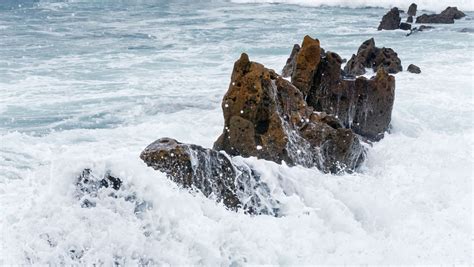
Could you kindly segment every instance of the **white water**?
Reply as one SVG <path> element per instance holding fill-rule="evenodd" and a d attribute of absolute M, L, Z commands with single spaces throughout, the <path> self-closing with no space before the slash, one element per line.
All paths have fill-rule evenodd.
<path fill-rule="evenodd" d="M 261 4 L 243 5 L 226 2 L 201 3 L 183 2 L 157 4 L 150 1 L 124 3 L 91 1 L 23 3 L 21 8 L 14 4 L 0 10 L 0 157 L 0 264 L 43 263 L 118 263 L 130 265 L 139 263 L 224 265 L 259 264 L 399 264 L 472 263 L 473 84 L 474 75 L 473 34 L 457 32 L 462 28 L 473 27 L 471 20 L 463 19 L 452 25 L 437 25 L 435 30 L 406 37 L 402 31 L 375 31 L 384 9 L 354 9 Z M 280 71 L 294 43 L 300 42 L 305 34 L 320 38 L 323 47 L 348 59 L 364 40 L 374 37 L 377 45 L 390 47 L 399 53 L 404 69 L 412 62 L 423 69 L 420 75 L 403 72 L 396 75 L 397 84 L 392 133 L 371 148 L 361 173 L 339 176 L 323 174 L 316 170 L 299 167 L 291 168 L 252 158 L 243 160 L 258 170 L 282 205 L 283 217 L 251 216 L 230 211 L 199 194 L 193 195 L 175 185 L 158 172 L 146 166 L 138 157 L 142 149 L 159 137 L 168 136 L 182 141 L 210 147 L 222 130 L 221 99 L 227 89 L 233 63 L 244 50 L 252 59 Z M 152 203 L 152 207 L 140 216 L 135 215 L 133 203 L 101 194 L 95 208 L 85 209 L 75 197 L 75 180 L 82 168 L 91 167 L 98 176 L 108 170 L 124 180 L 124 194 L 135 193 L 138 198 Z"/>

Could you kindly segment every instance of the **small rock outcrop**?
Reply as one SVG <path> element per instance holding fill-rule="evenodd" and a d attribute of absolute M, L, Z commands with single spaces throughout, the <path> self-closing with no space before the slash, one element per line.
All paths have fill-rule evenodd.
<path fill-rule="evenodd" d="M 410 30 L 411 28 L 411 24 L 407 23 L 401 23 L 399 27 L 401 28 L 399 29 L 406 30 Z"/>
<path fill-rule="evenodd" d="M 413 16 L 409 16 L 406 21 L 408 23 L 413 23 Z"/>
<path fill-rule="evenodd" d="M 383 17 L 378 27 L 378 30 L 394 30 L 399 28 L 400 22 L 401 21 L 400 12 L 398 8 L 394 7 L 385 15 Z"/>
<path fill-rule="evenodd" d="M 345 73 L 351 75 L 360 75 L 365 74 L 366 71 L 365 68 L 372 68 L 375 72 L 379 67 L 383 67 L 388 73 L 397 73 L 403 70 L 400 59 L 397 54 L 393 49 L 389 48 L 379 48 L 375 46 L 375 42 L 373 38 L 372 38 L 362 43 L 358 50 L 357 55 L 353 55 L 344 68 Z"/>
<path fill-rule="evenodd" d="M 148 166 L 165 173 L 171 180 L 185 188 L 195 188 L 199 190 L 207 197 L 214 196 L 217 201 L 222 201 L 225 206 L 234 210 L 241 208 L 252 214 L 274 214 L 274 209 L 261 208 L 261 196 L 264 196 L 268 201 L 268 188 L 259 182 L 259 178 L 248 167 L 235 165 L 228 156 L 213 149 L 207 149 L 197 145 L 181 143 L 171 138 L 161 138 L 146 147 L 141 154 L 140 157 Z"/>
<path fill-rule="evenodd" d="M 407 69 L 407 71 L 411 72 L 409 73 L 413 73 L 417 74 L 421 73 L 421 69 L 417 66 L 413 64 L 410 64 Z"/>
<path fill-rule="evenodd" d="M 409 36 L 413 34 L 413 33 L 420 32 L 427 30 L 433 29 L 435 27 L 431 26 L 421 25 L 422 26 L 412 28 L 409 33 L 408 32 L 406 36 Z"/>
<path fill-rule="evenodd" d="M 294 82 L 302 87 L 298 88 L 274 72 L 255 62 L 251 62 L 246 54 L 242 54 L 240 58 L 234 65 L 231 84 L 223 100 L 222 107 L 224 114 L 225 127 L 223 132 L 214 145 L 214 149 L 224 151 L 231 155 L 254 156 L 279 163 L 284 161 L 289 165 L 300 165 L 308 167 L 316 167 L 325 172 L 337 173 L 341 171 L 351 171 L 358 167 L 364 157 L 364 150 L 358 139 L 350 129 L 345 129 L 330 115 L 317 113 L 304 101 L 304 92 L 309 93 L 314 75 L 319 64 L 320 54 L 319 42 L 307 36 L 297 56 L 296 64 L 292 77 L 298 77 Z M 319 56 L 315 60 L 314 55 Z"/>
<path fill-rule="evenodd" d="M 296 60 L 296 56 L 298 53 L 300 49 L 300 46 L 297 44 L 295 44 L 288 59 L 287 60 L 285 65 L 282 71 L 282 77 L 286 77 L 284 78 L 291 77 L 292 75 L 294 67 L 295 69 Z"/>
<path fill-rule="evenodd" d="M 409 6 L 407 14 L 409 16 L 416 16 L 417 9 L 417 5 L 414 3 L 413 3 Z"/>
<path fill-rule="evenodd" d="M 465 16 L 465 14 L 461 11 L 456 8 L 458 7 L 447 7 L 446 9 L 439 14 L 435 14 L 427 15 L 429 14 L 424 14 L 416 18 L 416 23 L 424 23 L 428 24 L 432 23 L 441 24 L 450 24 L 454 23 L 454 20 L 459 19 Z"/>

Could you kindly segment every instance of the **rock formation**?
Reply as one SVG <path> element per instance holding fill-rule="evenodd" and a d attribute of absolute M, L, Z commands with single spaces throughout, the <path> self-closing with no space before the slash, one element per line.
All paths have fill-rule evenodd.
<path fill-rule="evenodd" d="M 453 24 L 455 19 L 459 19 L 465 16 L 463 12 L 458 10 L 457 7 L 447 7 L 446 9 L 439 14 L 432 14 L 430 15 L 424 14 L 416 18 L 416 23 L 428 23 L 447 24 Z"/>
<path fill-rule="evenodd" d="M 242 208 L 248 212 L 254 214 L 275 214 L 275 208 L 262 205 L 263 202 L 271 201 L 268 190 L 265 184 L 260 183 L 258 176 L 254 173 L 246 166 L 240 166 L 232 162 L 230 158 L 224 154 L 212 149 L 207 149 L 197 145 L 189 144 L 184 144 L 170 138 L 161 138 L 146 147 L 141 154 L 140 157 L 148 166 L 165 173 L 172 180 L 176 183 L 186 188 L 195 188 L 199 190 L 207 197 L 214 196 L 217 201 L 222 201 L 224 205 L 232 209 Z"/>
<path fill-rule="evenodd" d="M 364 159 L 364 150 L 358 139 L 351 130 L 342 128 L 331 115 L 315 113 L 305 102 L 302 91 L 310 89 L 312 80 L 317 68 L 319 60 L 311 57 L 320 53 L 319 42 L 307 36 L 298 54 L 292 77 L 297 77 L 296 82 L 302 89 L 297 88 L 271 70 L 258 63 L 249 61 L 247 54 L 242 54 L 240 59 L 235 63 L 230 87 L 224 98 L 222 107 L 224 112 L 225 127 L 223 132 L 214 145 L 214 149 L 226 151 L 230 155 L 254 156 L 279 163 L 283 161 L 290 165 L 300 165 L 308 167 L 316 167 L 325 172 L 353 171 Z"/>
<path fill-rule="evenodd" d="M 414 3 L 412 3 L 409 7 L 407 14 L 409 16 L 416 16 L 417 9 L 417 5 Z"/>
<path fill-rule="evenodd" d="M 375 42 L 373 38 L 372 38 L 362 43 L 358 50 L 357 55 L 353 55 L 344 68 L 345 73 L 353 76 L 365 74 L 366 71 L 365 68 L 372 68 L 375 72 L 379 67 L 383 67 L 388 73 L 397 73 L 403 70 L 402 69 L 401 61 L 398 57 L 397 53 L 393 49 L 389 48 L 379 48 L 375 46 Z"/>
<path fill-rule="evenodd" d="M 408 17 L 406 22 L 409 23 L 413 23 L 413 16 L 410 16 Z"/>
<path fill-rule="evenodd" d="M 393 7 L 386 15 L 384 15 L 378 27 L 378 30 L 394 30 L 399 28 L 400 23 L 401 19 L 400 16 L 400 12 L 397 7 Z"/>
<path fill-rule="evenodd" d="M 288 59 L 287 60 L 285 65 L 282 71 L 282 77 L 291 77 L 294 67 L 295 69 L 296 60 L 296 56 L 298 53 L 300 49 L 300 46 L 297 44 L 295 44 Z"/>
<path fill-rule="evenodd" d="M 418 27 L 416 27 L 411 29 L 409 33 L 408 32 L 406 36 L 409 36 L 414 33 L 423 31 L 435 28 L 431 26 L 422 25 Z"/>
<path fill-rule="evenodd" d="M 417 74 L 421 73 L 421 69 L 417 66 L 413 64 L 410 64 L 407 69 L 407 71 L 411 72 L 409 73 L 413 73 Z"/>

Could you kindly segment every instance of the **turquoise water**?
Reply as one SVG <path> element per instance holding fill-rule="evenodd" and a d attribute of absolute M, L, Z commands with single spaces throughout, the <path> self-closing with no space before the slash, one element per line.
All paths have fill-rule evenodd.
<path fill-rule="evenodd" d="M 256 3 L 244 4 L 220 1 L 7 1 L 0 3 L 0 163 L 1 246 L 0 263 L 138 263 L 228 265 L 233 264 L 366 263 L 465 263 L 471 260 L 472 210 L 474 35 L 459 30 L 473 27 L 474 12 L 466 11 L 468 16 L 452 25 L 436 25 L 434 30 L 406 37 L 403 31 L 376 31 L 377 24 L 387 8 L 355 8 Z M 253 217 L 229 211 L 200 195 L 193 195 L 169 182 L 162 174 L 146 167 L 138 157 L 141 150 L 155 139 L 166 136 L 209 147 L 222 131 L 223 121 L 220 104 L 228 86 L 234 61 L 245 51 L 252 59 L 280 72 L 294 43 L 300 43 L 306 33 L 319 39 L 323 48 L 349 58 L 363 41 L 374 36 L 377 46 L 392 47 L 400 56 L 404 70 L 411 63 L 421 66 L 422 74 L 416 76 L 405 71 L 396 75 L 396 97 L 392 120 L 393 130 L 385 139 L 369 148 L 368 157 L 361 173 L 341 176 L 325 175 L 314 169 L 292 168 L 252 158 L 242 160 L 255 167 L 273 190 L 273 196 L 282 202 L 284 217 Z M 128 202 L 101 195 L 96 209 L 83 209 L 74 197 L 74 179 L 85 166 L 100 174 L 108 170 L 124 179 L 126 189 L 154 205 L 139 219 Z"/>

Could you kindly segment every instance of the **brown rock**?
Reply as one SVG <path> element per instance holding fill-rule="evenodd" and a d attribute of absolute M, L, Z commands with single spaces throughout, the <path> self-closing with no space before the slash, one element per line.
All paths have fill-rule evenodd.
<path fill-rule="evenodd" d="M 413 64 L 410 64 L 407 69 L 407 71 L 411 72 L 409 73 L 413 73 L 417 74 L 421 73 L 421 69 L 417 66 Z"/>
<path fill-rule="evenodd" d="M 296 60 L 296 56 L 298 53 L 300 49 L 300 46 L 297 44 L 295 44 L 291 52 L 290 56 L 287 60 L 285 65 L 282 71 L 282 76 L 286 78 L 287 77 L 291 77 L 293 73 L 293 71 L 295 67 Z"/>
<path fill-rule="evenodd" d="M 341 63 L 340 57 L 335 53 L 327 52 L 321 61 L 315 80 L 307 100 L 308 104 L 316 109 L 336 116 L 344 127 L 350 128 L 356 133 L 370 140 L 375 141 L 380 140 L 389 128 L 394 98 L 395 80 L 393 76 L 389 75 L 383 68 L 379 68 L 375 77 L 368 79 L 364 77 L 357 77 L 356 80 L 343 78 L 340 67 Z"/>
<path fill-rule="evenodd" d="M 214 196 L 217 201 L 222 201 L 224 205 L 232 209 L 242 208 L 248 212 L 254 214 L 270 214 L 275 215 L 275 210 L 262 205 L 262 198 L 265 198 L 265 202 L 272 202 L 270 198 L 268 188 L 266 185 L 259 182 L 259 178 L 246 166 L 240 166 L 235 164 L 224 154 L 214 150 L 191 144 L 184 144 L 170 138 L 161 138 L 146 147 L 141 154 L 140 157 L 148 166 L 165 173 L 174 182 L 181 185 L 186 188 L 194 188 L 198 189 L 207 197 Z"/>
<path fill-rule="evenodd" d="M 358 50 L 357 55 L 353 55 L 344 68 L 345 73 L 351 75 L 361 75 L 366 72 L 365 68 L 372 68 L 375 72 L 379 67 L 383 67 L 387 72 L 392 73 L 397 73 L 402 70 L 401 60 L 398 57 L 397 53 L 393 49 L 389 48 L 379 48 L 375 46 L 375 42 L 373 38 L 372 38 L 362 43 Z"/>
<path fill-rule="evenodd" d="M 254 156 L 279 163 L 283 161 L 290 165 L 302 165 L 308 167 L 315 166 L 326 172 L 338 172 L 342 170 L 352 171 L 361 163 L 364 156 L 364 151 L 357 137 L 349 130 L 340 128 L 336 119 L 328 119 L 329 115 L 319 116 L 314 113 L 312 108 L 308 107 L 300 90 L 277 74 L 258 63 L 250 62 L 246 54 L 242 54 L 241 58 L 235 63 L 230 87 L 223 100 L 225 127 L 223 133 L 214 144 L 214 149 L 226 151 L 230 155 Z M 319 47 L 319 41 L 314 42 L 307 36 L 297 57 L 297 65 L 293 74 L 301 85 L 303 81 L 310 83 L 304 85 L 309 91 L 313 77 L 309 74 L 316 71 L 320 58 L 314 59 L 314 55 L 320 56 L 320 52 L 313 50 Z"/>
<path fill-rule="evenodd" d="M 296 87 L 300 89 L 304 96 L 306 96 L 309 90 L 308 85 L 311 84 L 312 78 L 317 70 L 317 68 L 320 58 L 320 52 L 321 52 L 319 40 L 310 38 L 307 34 L 304 38 L 301 48 L 296 57 L 295 65 L 294 70 L 291 77 L 292 82 Z"/>
<path fill-rule="evenodd" d="M 394 30 L 399 28 L 399 25 L 401 20 L 400 16 L 400 12 L 397 7 L 393 7 L 386 15 L 384 15 L 378 27 L 378 30 Z"/>

